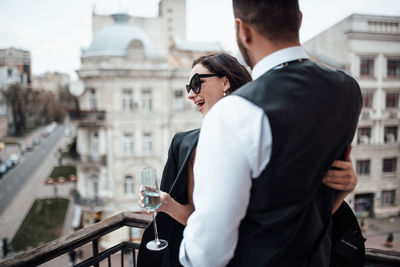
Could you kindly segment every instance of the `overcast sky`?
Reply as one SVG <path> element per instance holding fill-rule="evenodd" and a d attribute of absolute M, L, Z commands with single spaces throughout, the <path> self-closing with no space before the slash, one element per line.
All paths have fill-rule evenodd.
<path fill-rule="evenodd" d="M 11 46 L 31 51 L 33 74 L 40 74 L 49 71 L 56 71 L 65 72 L 76 78 L 75 70 L 79 68 L 80 47 L 89 47 L 91 40 L 91 13 L 95 4 L 96 13 L 103 14 L 109 14 L 119 11 L 125 11 L 132 15 L 147 16 L 153 16 L 157 14 L 158 0 L 0 0 L 0 48 L 6 48 Z M 353 13 L 388 15 L 400 16 L 400 0 L 299 0 L 301 9 L 303 13 L 303 22 L 300 33 L 301 42 L 304 42 Z M 227 50 L 235 52 L 236 48 L 231 0 L 187 0 L 187 40 L 218 41 L 222 43 Z"/>

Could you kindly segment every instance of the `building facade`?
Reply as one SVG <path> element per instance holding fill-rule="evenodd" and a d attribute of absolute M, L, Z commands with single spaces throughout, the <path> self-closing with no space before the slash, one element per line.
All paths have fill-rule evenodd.
<path fill-rule="evenodd" d="M 10 47 L 11 48 L 0 49 L 0 91 L 6 91 L 10 85 L 17 83 L 26 86 L 30 85 L 31 81 L 31 56 L 29 51 L 14 48 Z M 8 132 L 8 124 L 12 122 L 12 117 L 8 110 L 6 101 L 4 95 L 0 92 L 0 140 L 6 136 Z"/>
<path fill-rule="evenodd" d="M 143 167 L 155 167 L 160 180 L 172 136 L 177 132 L 200 128 L 201 116 L 196 107 L 186 99 L 185 85 L 188 81 L 192 58 L 185 57 L 199 51 L 203 54 L 219 51 L 214 44 L 202 44 L 184 41 L 178 46 L 174 43 L 175 37 L 185 41 L 185 0 L 162 0 L 160 4 L 159 16 L 154 18 L 144 18 L 132 17 L 126 14 L 116 14 L 108 16 L 93 14 L 93 39 L 89 48 L 81 50 L 81 66 L 77 72 L 84 85 L 84 91 L 79 98 L 80 111 L 70 115 L 77 121 L 77 146 L 80 159 L 77 168 L 79 192 L 84 224 L 93 222 L 93 213 L 100 214 L 104 218 L 123 211 L 143 211 L 138 205 L 137 196 L 141 183 L 140 172 Z M 122 230 L 102 240 L 106 247 L 112 240 L 119 241 L 128 235 L 127 230 Z"/>
<path fill-rule="evenodd" d="M 42 91 L 51 92 L 55 97 L 59 97 L 60 89 L 69 85 L 69 75 L 65 73 L 55 72 L 47 72 L 41 75 L 37 75 L 33 76 L 32 81 L 32 88 L 37 91 L 42 90 Z"/>
<path fill-rule="evenodd" d="M 355 190 L 347 199 L 358 216 L 373 216 L 382 217 L 399 215 L 400 209 L 400 147 L 399 138 L 400 116 L 399 100 L 400 94 L 400 17 L 353 14 L 328 29 L 310 40 L 303 45 L 312 58 L 323 63 L 344 69 L 357 80 L 361 88 L 363 100 L 363 106 L 356 135 L 353 141 L 352 158 L 354 166 L 358 175 L 358 184 Z"/>

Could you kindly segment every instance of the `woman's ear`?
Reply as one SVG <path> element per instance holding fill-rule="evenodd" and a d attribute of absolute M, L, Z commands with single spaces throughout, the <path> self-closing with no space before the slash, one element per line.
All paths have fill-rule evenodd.
<path fill-rule="evenodd" d="M 231 90 L 230 92 L 230 83 L 227 77 L 225 77 L 227 76 L 223 77 L 223 90 L 226 94 L 226 95 L 230 94 Z"/>

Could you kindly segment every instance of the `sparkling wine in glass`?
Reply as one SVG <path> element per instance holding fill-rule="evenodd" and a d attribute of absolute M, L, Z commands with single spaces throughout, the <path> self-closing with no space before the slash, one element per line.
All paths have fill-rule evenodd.
<path fill-rule="evenodd" d="M 152 212 L 153 218 L 153 224 L 154 228 L 155 240 L 150 241 L 145 245 L 149 250 L 158 251 L 163 249 L 168 246 L 168 241 L 164 240 L 158 238 L 158 234 L 155 216 L 156 210 L 161 206 L 160 195 L 157 182 L 157 177 L 156 170 L 152 168 L 149 167 L 142 169 L 141 174 L 142 181 L 145 206 L 148 210 Z"/>

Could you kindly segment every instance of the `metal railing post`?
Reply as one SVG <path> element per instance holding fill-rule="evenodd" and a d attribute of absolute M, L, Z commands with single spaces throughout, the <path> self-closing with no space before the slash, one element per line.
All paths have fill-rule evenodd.
<path fill-rule="evenodd" d="M 97 258 L 99 253 L 98 252 L 98 239 L 96 239 L 92 241 L 92 245 L 93 255 L 94 258 Z M 99 262 L 96 262 L 94 265 L 94 267 L 99 267 Z"/>

